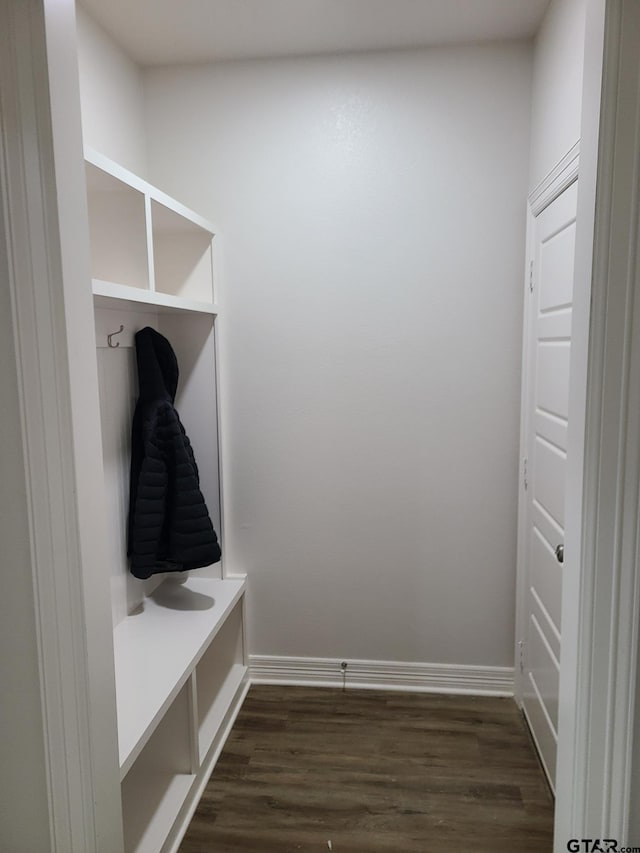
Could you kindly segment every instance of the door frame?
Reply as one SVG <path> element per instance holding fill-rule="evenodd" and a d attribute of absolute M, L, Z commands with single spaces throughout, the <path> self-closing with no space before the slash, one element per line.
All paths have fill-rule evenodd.
<path fill-rule="evenodd" d="M 616 838 L 620 844 L 639 844 L 640 839 L 629 838 L 633 766 L 633 738 L 637 736 L 638 624 L 640 617 L 640 540 L 637 521 L 640 508 L 640 307 L 637 295 L 640 289 L 640 6 L 636 0 L 590 0 L 587 16 L 582 132 L 582 173 L 578 212 L 581 222 L 576 243 L 576 281 L 581 289 L 576 357 L 579 380 L 573 390 L 569 410 L 585 413 L 585 429 L 575 439 L 567 500 L 576 503 L 565 549 L 570 566 L 563 596 L 563 653 L 568 664 L 561 672 L 558 769 L 564 780 L 557 801 L 555 851 L 565 850 L 569 837 Z"/>
<path fill-rule="evenodd" d="M 49 853 L 120 853 L 123 849 L 111 620 L 108 609 L 110 572 L 106 560 L 99 410 L 92 297 L 90 289 L 89 236 L 81 125 L 74 0 L 9 0 L 0 4 L 0 228 L 0 252 L 6 248 L 7 289 L 11 300 L 11 316 L 5 318 L 15 353 L 15 392 L 2 402 L 20 412 L 24 479 L 20 484 L 27 496 L 28 543 L 20 531 L 4 530 L 6 537 L 18 536 L 31 561 L 10 571 L 29 574 L 38 658 L 38 683 L 28 697 L 29 713 L 41 717 L 43 760 L 36 765 L 14 747 L 11 731 L 1 733 L 7 761 L 3 771 L 16 781 L 18 796 L 29 797 L 27 788 L 38 774 L 48 794 L 48 814 L 37 818 L 48 823 Z M 18 815 L 7 813 L 3 830 L 20 845 L 22 829 Z M 8 583 L 4 591 L 10 606 L 25 607 Z M 14 640 L 0 624 L 0 638 L 11 649 Z"/>

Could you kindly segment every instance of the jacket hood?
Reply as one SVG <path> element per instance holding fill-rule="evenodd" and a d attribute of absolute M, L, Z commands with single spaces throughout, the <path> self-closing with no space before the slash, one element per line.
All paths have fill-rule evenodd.
<path fill-rule="evenodd" d="M 176 356 L 168 340 L 151 327 L 146 327 L 136 333 L 135 337 L 139 387 L 139 399 L 149 401 L 164 399 L 174 402 L 178 383 L 179 372 Z"/>

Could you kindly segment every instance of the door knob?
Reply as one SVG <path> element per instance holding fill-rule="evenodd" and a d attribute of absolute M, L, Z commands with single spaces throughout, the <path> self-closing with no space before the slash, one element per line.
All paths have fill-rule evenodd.
<path fill-rule="evenodd" d="M 558 561 L 561 565 L 564 561 L 564 546 L 563 544 L 559 544 L 556 548 L 555 550 L 555 554 Z"/>

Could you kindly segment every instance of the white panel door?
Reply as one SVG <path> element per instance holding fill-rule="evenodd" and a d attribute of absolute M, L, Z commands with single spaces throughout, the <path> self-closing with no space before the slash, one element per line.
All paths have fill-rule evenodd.
<path fill-rule="evenodd" d="M 577 182 L 574 182 L 535 218 L 533 225 L 532 266 L 529 299 L 527 394 L 524 413 L 526 442 L 525 483 L 526 506 L 524 612 L 522 646 L 522 705 L 552 787 L 555 780 L 558 714 L 558 695 L 561 643 L 562 562 L 564 557 L 564 511 L 572 308 L 573 277 Z"/>

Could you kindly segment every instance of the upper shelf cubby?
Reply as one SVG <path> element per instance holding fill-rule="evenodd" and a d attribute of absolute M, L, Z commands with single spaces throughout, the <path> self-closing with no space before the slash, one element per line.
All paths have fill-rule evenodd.
<path fill-rule="evenodd" d="M 154 258 L 155 286 L 156 291 L 176 296 L 181 296 L 206 302 L 213 302 L 212 243 L 212 234 L 205 228 L 177 213 L 170 208 L 152 198 L 151 205 L 152 237 Z"/>
<path fill-rule="evenodd" d="M 150 289 L 150 279 L 148 261 L 147 234 L 144 193 L 91 163 L 86 162 L 86 173 L 91 253 L 92 279 L 143 289 Z"/>
<path fill-rule="evenodd" d="M 213 314 L 217 313 L 214 290 L 212 241 L 215 233 L 214 225 L 140 178 L 97 152 L 87 148 L 85 152 L 92 269 L 93 293 L 102 305 L 108 299 L 148 304 L 167 310 L 185 310 Z"/>

